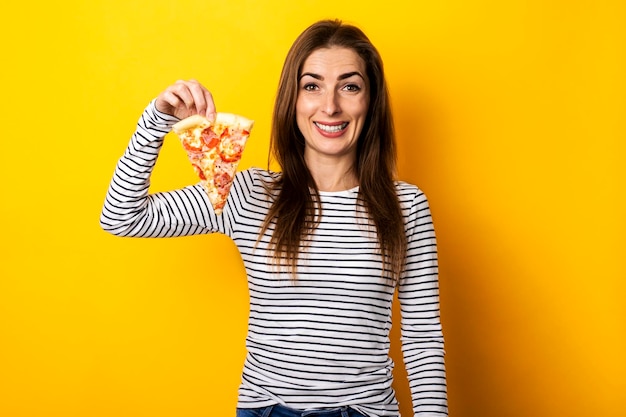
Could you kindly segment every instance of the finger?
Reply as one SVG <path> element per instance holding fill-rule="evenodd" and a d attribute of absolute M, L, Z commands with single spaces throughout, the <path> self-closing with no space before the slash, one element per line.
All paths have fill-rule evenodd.
<path fill-rule="evenodd" d="M 166 113 L 172 113 L 170 114 L 178 113 L 178 109 L 186 109 L 186 105 L 181 97 L 179 92 L 175 91 L 174 87 L 169 87 L 157 97 L 156 103 L 157 109 L 158 109 Z"/>
<path fill-rule="evenodd" d="M 171 98 L 168 97 L 168 92 L 164 91 L 156 98 L 155 105 L 157 110 L 163 113 L 169 114 L 173 114 L 173 108 L 170 102 Z"/>
<path fill-rule="evenodd" d="M 192 111 L 195 107 L 194 97 L 190 90 L 189 84 L 185 81 L 179 80 L 168 90 L 176 97 L 174 99 L 178 100 L 175 107 L 180 107 L 184 106 L 188 110 Z"/>
<path fill-rule="evenodd" d="M 162 112 L 168 114 L 175 116 L 182 119 L 186 117 L 191 114 L 191 112 L 185 103 L 178 94 L 172 91 L 166 90 L 158 97 L 155 104 L 157 109 Z"/>
<path fill-rule="evenodd" d="M 214 120 L 216 111 L 214 101 L 212 95 L 208 89 L 201 84 L 195 80 L 190 80 L 189 85 L 190 91 L 193 97 L 197 113 L 206 116 L 209 120 Z"/>
<path fill-rule="evenodd" d="M 216 116 L 217 111 L 213 99 L 212 95 L 208 90 L 206 91 L 207 97 L 207 101 L 206 116 L 210 121 L 214 121 Z"/>
<path fill-rule="evenodd" d="M 195 109 L 198 114 L 205 114 L 207 107 L 207 99 L 205 95 L 206 90 L 201 84 L 194 80 L 190 80 L 188 84 L 188 88 L 193 100 L 194 105 Z"/>

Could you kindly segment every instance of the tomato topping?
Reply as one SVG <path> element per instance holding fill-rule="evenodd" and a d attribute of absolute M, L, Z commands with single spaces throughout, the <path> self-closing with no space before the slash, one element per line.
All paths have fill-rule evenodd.
<path fill-rule="evenodd" d="M 218 145 L 220 140 L 220 139 L 210 127 L 206 128 L 202 132 L 201 136 L 203 141 L 209 149 L 214 147 Z"/>
<path fill-rule="evenodd" d="M 236 162 L 240 160 L 242 156 L 243 149 L 243 145 L 240 143 L 231 141 L 224 143 L 220 146 L 219 155 L 223 161 L 228 162 Z"/>
<path fill-rule="evenodd" d="M 188 140 L 184 140 L 183 143 L 183 147 L 188 151 L 195 151 L 193 152 L 201 151 L 202 149 L 202 143 L 200 142 L 197 143 L 197 146 L 195 146 Z"/>
<path fill-rule="evenodd" d="M 206 177 L 202 169 L 196 164 L 194 164 L 192 165 L 198 176 L 201 180 L 206 180 Z"/>
<path fill-rule="evenodd" d="M 242 156 L 242 150 L 243 152 L 242 146 L 238 145 L 233 147 L 233 149 L 229 151 L 231 152 L 226 152 L 222 151 L 219 156 L 226 162 L 236 162 L 240 160 Z"/>

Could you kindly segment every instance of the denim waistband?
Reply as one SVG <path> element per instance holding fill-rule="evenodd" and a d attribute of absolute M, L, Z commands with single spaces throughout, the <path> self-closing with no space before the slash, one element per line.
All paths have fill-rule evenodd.
<path fill-rule="evenodd" d="M 278 404 L 250 410 L 240 409 L 237 410 L 237 417 L 367 417 L 348 406 L 337 407 L 328 409 L 310 410 L 305 411 L 293 409 L 282 405 Z"/>

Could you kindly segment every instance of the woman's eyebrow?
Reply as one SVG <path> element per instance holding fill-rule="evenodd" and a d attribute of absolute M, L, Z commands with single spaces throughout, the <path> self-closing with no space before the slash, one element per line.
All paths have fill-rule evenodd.
<path fill-rule="evenodd" d="M 363 75 L 359 72 L 358 71 L 354 71 L 352 72 L 346 73 L 339 76 L 337 80 L 341 80 L 349 78 L 356 75 L 357 76 L 362 77 L 360 78 L 364 79 Z"/>
<path fill-rule="evenodd" d="M 319 80 L 323 80 L 323 77 L 320 75 L 308 72 L 300 75 L 299 80 L 306 76 L 310 76 L 311 77 Z"/>
<path fill-rule="evenodd" d="M 352 71 L 354 72 L 350 72 L 343 74 L 342 74 L 336 79 L 341 80 L 343 80 L 351 77 L 356 75 L 364 79 L 364 78 L 361 73 L 357 71 Z M 316 79 L 320 81 L 324 79 L 324 77 L 318 74 L 307 72 L 300 75 L 299 80 L 306 76 L 309 76 Z"/>

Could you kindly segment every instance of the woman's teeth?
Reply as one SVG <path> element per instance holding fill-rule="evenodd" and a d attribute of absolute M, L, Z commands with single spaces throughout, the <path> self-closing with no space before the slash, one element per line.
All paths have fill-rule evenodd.
<path fill-rule="evenodd" d="M 343 123 L 339 125 L 333 125 L 331 126 L 322 124 L 315 122 L 314 122 L 316 126 L 325 132 L 330 133 L 336 133 L 344 129 L 345 129 L 348 124 L 347 122 Z"/>

